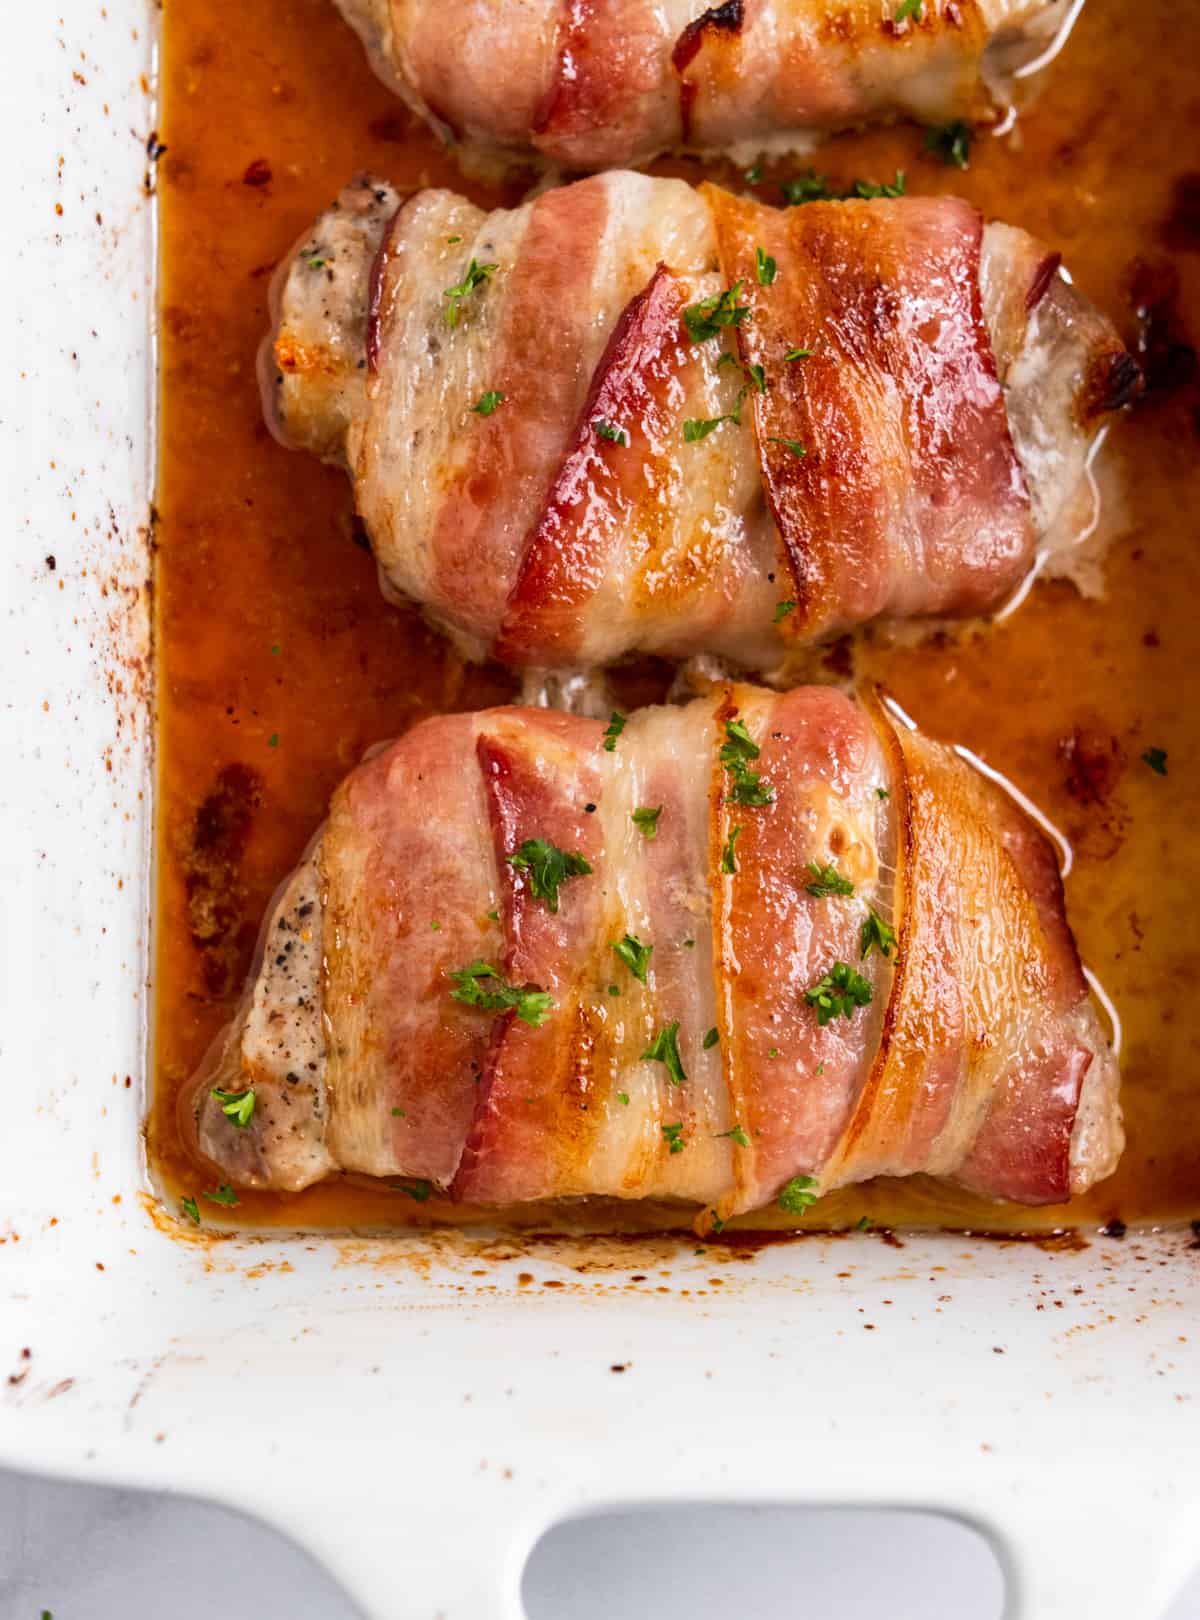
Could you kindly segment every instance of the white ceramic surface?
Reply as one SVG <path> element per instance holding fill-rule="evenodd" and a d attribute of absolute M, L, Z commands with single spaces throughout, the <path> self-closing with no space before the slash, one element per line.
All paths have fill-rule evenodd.
<path fill-rule="evenodd" d="M 151 423 L 152 214 L 142 190 L 151 109 L 154 8 L 147 0 L 66 0 L 10 9 L 0 73 L 0 147 L 10 219 L 0 298 L 3 681 L 3 1018 L 0 1022 L 0 1380 L 0 1464 L 193 1493 L 259 1514 L 309 1547 L 378 1620 L 515 1620 L 524 1554 L 549 1521 L 600 1503 L 681 1501 L 882 1503 L 945 1508 L 988 1530 L 1010 1575 L 1010 1616 L 1036 1620 L 1158 1620 L 1200 1546 L 1200 1408 L 1194 1398 L 1200 1256 L 1187 1233 L 1096 1240 L 1081 1254 L 927 1237 L 894 1250 L 871 1236 L 774 1248 L 747 1262 L 710 1253 L 578 1271 L 569 1252 L 511 1253 L 464 1239 L 231 1241 L 212 1248 L 151 1219 L 139 1143 L 145 1049 L 151 736 L 148 724 L 146 531 Z"/>

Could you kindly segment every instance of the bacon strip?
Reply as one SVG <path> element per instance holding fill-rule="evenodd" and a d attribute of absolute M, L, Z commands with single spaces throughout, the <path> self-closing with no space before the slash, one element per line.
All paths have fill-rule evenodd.
<path fill-rule="evenodd" d="M 1023 577 L 1037 539 L 982 313 L 978 276 L 983 223 L 976 209 L 954 199 L 820 203 L 774 212 L 708 187 L 726 279 L 740 282 L 753 317 L 737 329 L 743 359 L 765 368 L 770 390 L 754 400 L 759 452 L 769 499 L 793 563 L 799 608 L 787 620 L 790 634 L 809 638 L 881 615 L 982 613 Z M 761 286 L 754 271 L 760 250 L 775 257 L 780 270 L 771 286 Z M 794 348 L 811 349 L 809 358 L 787 362 Z"/>
<path fill-rule="evenodd" d="M 1122 1144 L 1115 1063 L 1088 1001 L 1052 855 L 1042 835 L 995 785 L 947 750 L 900 726 L 874 699 L 860 705 L 827 687 L 777 693 L 733 684 L 683 709 L 648 709 L 632 717 L 610 750 L 601 723 L 543 710 L 505 709 L 426 722 L 349 777 L 318 844 L 324 904 L 306 952 L 274 975 L 265 958 L 240 1019 L 194 1081 L 187 1105 L 195 1146 L 231 1180 L 294 1187 L 338 1170 L 425 1178 L 467 1202 L 494 1205 L 579 1196 L 679 1199 L 725 1216 L 770 1202 L 794 1176 L 811 1176 L 821 1191 L 879 1175 L 939 1174 L 991 1195 L 1034 1203 L 1061 1200 L 1112 1170 Z M 497 973 L 481 985 L 534 986 L 551 1001 L 530 1019 L 455 999 L 453 973 L 483 960 Z M 588 868 L 563 878 L 554 911 L 514 856 L 533 839 L 582 857 Z M 247 1129 L 236 1126 L 210 1095 L 215 1078 L 225 1090 L 251 1086 L 264 1102 Z M 852 1000 L 822 1021 L 814 998 L 830 974 L 853 986 Z M 290 1131 L 285 1098 L 300 1051 L 310 1054 Z M 634 812 L 659 810 L 652 837 Z"/>

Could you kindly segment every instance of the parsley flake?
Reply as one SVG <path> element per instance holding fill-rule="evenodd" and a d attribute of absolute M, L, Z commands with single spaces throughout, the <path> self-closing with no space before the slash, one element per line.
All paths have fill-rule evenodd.
<path fill-rule="evenodd" d="M 877 796 L 882 801 L 887 801 L 890 797 L 890 792 L 887 788 L 877 787 L 875 791 Z"/>
<path fill-rule="evenodd" d="M 1142 761 L 1153 771 L 1160 776 L 1168 775 L 1167 762 L 1168 756 L 1166 751 L 1159 747 L 1150 747 L 1141 756 Z"/>
<path fill-rule="evenodd" d="M 944 164 L 966 170 L 969 165 L 969 156 L 973 133 L 969 125 L 961 121 L 954 121 L 944 126 L 927 129 L 925 137 L 925 150 L 941 157 Z"/>
<path fill-rule="evenodd" d="M 747 1148 L 751 1145 L 748 1135 L 740 1125 L 736 1125 L 731 1129 L 722 1133 L 715 1133 L 715 1139 L 731 1139 L 740 1146 Z"/>
<path fill-rule="evenodd" d="M 604 419 L 599 419 L 592 422 L 593 429 L 599 438 L 623 446 L 628 446 L 629 442 L 628 434 L 625 429 L 619 427 Z"/>
<path fill-rule="evenodd" d="M 854 894 L 854 884 L 839 873 L 833 863 L 822 866 L 816 862 L 809 862 L 806 867 L 812 879 L 806 886 L 807 892 L 815 898 L 827 898 L 835 896 L 846 896 Z"/>
<path fill-rule="evenodd" d="M 610 722 L 604 734 L 603 746 L 606 751 L 611 752 L 615 751 L 617 740 L 625 728 L 627 721 L 627 717 L 618 711 L 613 710 L 610 715 Z"/>
<path fill-rule="evenodd" d="M 860 936 L 860 959 L 865 959 L 873 948 L 877 948 L 885 959 L 889 958 L 892 951 L 896 949 L 896 939 L 894 931 L 878 914 L 873 907 L 868 907 L 868 914 L 861 927 Z"/>
<path fill-rule="evenodd" d="M 740 416 L 734 412 L 729 414 L 709 419 L 685 419 L 683 427 L 684 441 L 688 443 L 700 442 L 726 422 L 740 423 Z"/>
<path fill-rule="evenodd" d="M 752 807 L 762 807 L 774 802 L 774 790 L 759 774 L 749 770 L 748 762 L 758 758 L 761 751 L 750 736 L 742 721 L 736 719 L 726 722 L 726 742 L 720 750 L 719 758 L 732 780 L 727 798 L 732 802 Z"/>
<path fill-rule="evenodd" d="M 718 1044 L 719 1040 L 719 1031 L 717 1027 L 713 1025 L 706 1033 L 703 1039 L 702 1044 L 703 1049 L 707 1050 Z"/>
<path fill-rule="evenodd" d="M 796 600 L 787 600 L 777 603 L 773 619 L 773 624 L 779 624 L 790 613 L 796 608 L 797 604 Z"/>
<path fill-rule="evenodd" d="M 901 0 L 894 14 L 893 21 L 897 23 L 910 19 L 921 22 L 923 11 L 923 0 Z"/>
<path fill-rule="evenodd" d="M 391 1184 L 393 1190 L 400 1190 L 415 1201 L 422 1203 L 428 1201 L 433 1191 L 433 1186 L 430 1181 L 423 1179 L 411 1179 Z"/>
<path fill-rule="evenodd" d="M 641 943 L 634 935 L 627 933 L 621 940 L 613 943 L 611 947 L 620 960 L 625 964 L 636 979 L 644 985 L 647 981 L 647 970 L 654 946 Z"/>
<path fill-rule="evenodd" d="M 811 349 L 795 347 L 789 350 L 784 356 L 784 361 L 789 363 L 802 359 L 810 357 L 813 352 Z"/>
<path fill-rule="evenodd" d="M 762 164 L 760 160 L 750 168 L 745 171 L 743 177 L 746 183 L 751 184 L 756 184 L 760 182 L 762 177 Z"/>
<path fill-rule="evenodd" d="M 736 873 L 737 869 L 735 854 L 736 843 L 743 830 L 742 825 L 736 825 L 731 830 L 722 851 L 721 862 L 721 871 L 726 874 L 732 875 Z"/>
<path fill-rule="evenodd" d="M 506 397 L 503 392 L 496 390 L 490 390 L 482 394 L 477 402 L 470 408 L 473 413 L 486 417 L 492 415 Z"/>
<path fill-rule="evenodd" d="M 507 864 L 527 873 L 533 900 L 543 900 L 551 913 L 557 913 L 559 908 L 559 888 L 568 878 L 591 874 L 591 864 L 577 852 L 564 850 L 545 839 L 526 839 L 516 852 L 506 857 Z"/>
<path fill-rule="evenodd" d="M 648 841 L 655 839 L 658 828 L 658 822 L 664 806 L 654 807 L 637 807 L 631 814 L 631 819 Z"/>
<path fill-rule="evenodd" d="M 777 273 L 777 261 L 773 256 L 766 254 L 761 246 L 756 246 L 756 264 L 757 278 L 761 286 L 769 286 L 775 281 Z"/>
<path fill-rule="evenodd" d="M 461 970 L 451 972 L 447 975 L 456 985 L 450 992 L 452 999 L 487 1010 L 515 1010 L 517 1017 L 534 1028 L 544 1023 L 554 1004 L 552 995 L 531 985 L 520 987 L 509 984 L 493 965 L 478 959 Z M 487 987 L 480 981 L 489 981 Z"/>
<path fill-rule="evenodd" d="M 668 1124 L 661 1127 L 662 1133 L 669 1146 L 669 1150 L 671 1154 L 682 1152 L 686 1144 L 682 1137 L 683 1123 Z"/>
<path fill-rule="evenodd" d="M 768 436 L 767 442 L 783 445 L 795 459 L 804 459 L 807 455 L 806 447 L 799 440 L 775 436 Z"/>
<path fill-rule="evenodd" d="M 760 394 L 765 394 L 767 390 L 764 368 L 761 364 L 754 363 L 744 367 L 745 374 L 749 377 L 750 381 Z"/>
<path fill-rule="evenodd" d="M 446 326 L 455 327 L 459 319 L 461 301 L 467 297 L 480 285 L 489 279 L 499 267 L 497 263 L 480 264 L 472 257 L 463 280 L 459 283 L 444 290 L 442 296 L 450 301 L 443 313 Z"/>
<path fill-rule="evenodd" d="M 884 198 L 898 198 L 906 195 L 906 175 L 904 170 L 896 169 L 893 182 L 879 184 L 861 180 L 854 180 L 851 194 L 857 198 L 870 200 Z"/>
<path fill-rule="evenodd" d="M 616 1094 L 618 1102 L 624 1106 L 628 1106 L 630 1102 L 629 1094 L 625 1092 L 620 1092 Z"/>
<path fill-rule="evenodd" d="M 866 1215 L 862 1215 L 859 1219 L 854 1228 L 855 1231 L 863 1232 L 869 1230 L 874 1224 L 872 1218 Z"/>
<path fill-rule="evenodd" d="M 828 177 L 810 168 L 802 174 L 781 184 L 781 190 L 787 203 L 791 206 L 795 206 L 818 200 L 830 200 L 833 194 L 828 190 Z"/>
<path fill-rule="evenodd" d="M 193 1224 L 199 1226 L 201 1222 L 201 1217 L 197 1202 L 194 1197 L 186 1196 L 180 1199 L 180 1206 L 183 1212 Z"/>
<path fill-rule="evenodd" d="M 210 1094 L 222 1103 L 222 1112 L 240 1129 L 248 1126 L 254 1114 L 256 1099 L 253 1087 L 239 1092 L 231 1092 L 215 1087 Z"/>
<path fill-rule="evenodd" d="M 221 1184 L 214 1190 L 205 1190 L 201 1195 L 207 1200 L 222 1207 L 235 1207 L 240 1202 L 233 1187 L 227 1184 Z"/>
<path fill-rule="evenodd" d="M 673 1085 L 682 1085 L 688 1078 L 683 1067 L 678 1047 L 679 1020 L 666 1025 L 655 1037 L 651 1044 L 641 1055 L 641 1060 L 662 1062 L 667 1069 L 670 1080 Z"/>
<path fill-rule="evenodd" d="M 739 280 L 726 290 L 685 308 L 682 316 L 689 338 L 694 342 L 703 342 L 716 337 L 723 328 L 740 326 L 750 315 L 750 306 L 735 303 L 738 293 L 743 283 Z"/>
<path fill-rule="evenodd" d="M 781 1189 L 777 1198 L 778 1206 L 789 1214 L 801 1215 L 818 1200 L 819 1193 L 810 1190 L 817 1186 L 816 1178 L 805 1175 L 799 1175 L 788 1181 Z"/>
<path fill-rule="evenodd" d="M 870 1004 L 873 992 L 870 983 L 845 962 L 837 961 L 817 983 L 804 992 L 806 1002 L 816 1010 L 818 1023 L 822 1028 L 839 1015 L 850 1020 L 857 1008 Z"/>

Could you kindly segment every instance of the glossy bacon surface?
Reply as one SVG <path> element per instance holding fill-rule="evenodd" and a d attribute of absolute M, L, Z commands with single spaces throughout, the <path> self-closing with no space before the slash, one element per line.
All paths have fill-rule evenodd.
<path fill-rule="evenodd" d="M 874 618 L 982 614 L 999 606 L 1029 568 L 1038 546 L 1070 545 L 1069 510 L 1099 418 L 1135 393 L 1139 375 L 1111 326 L 1061 278 L 1056 257 L 1017 229 L 984 222 L 956 198 L 828 202 L 781 210 L 677 181 L 615 172 L 546 192 L 518 209 L 486 214 L 450 191 L 422 191 L 401 202 L 381 181 L 356 181 L 300 245 L 277 290 L 276 323 L 262 366 L 270 416 L 283 437 L 348 467 L 387 591 L 413 598 L 470 653 L 528 666 L 593 666 L 635 652 L 721 655 L 749 668 L 776 668 L 790 643 L 822 637 Z M 693 315 L 725 294 L 727 323 L 707 330 Z M 760 279 L 760 254 L 776 262 L 773 279 Z"/>
<path fill-rule="evenodd" d="M 1115 1063 L 1090 1005 L 1046 838 L 1002 791 L 954 754 L 904 727 L 873 700 L 857 703 L 826 687 L 778 693 L 730 684 L 687 706 L 637 712 L 614 740 L 601 722 L 545 710 L 503 709 L 424 722 L 345 781 L 306 867 L 281 891 L 243 1012 L 194 1081 L 184 1105 L 195 1148 L 233 1182 L 295 1188 L 337 1171 L 421 1178 L 475 1205 L 597 1195 L 678 1199 L 726 1215 L 770 1202 L 794 1176 L 812 1176 L 821 1190 L 876 1176 L 932 1172 L 992 1195 L 1034 1203 L 1060 1200 L 1112 1171 L 1122 1144 Z M 550 997 L 533 1018 L 456 1000 L 454 973 L 483 962 L 507 983 Z M 531 839 L 549 842 L 576 862 L 550 904 L 518 857 Z M 840 963 L 861 976 L 855 1006 L 822 1022 L 807 993 Z M 233 1122 L 213 1089 L 257 1098 L 248 1125 Z M 651 949 L 643 967 L 614 948 L 626 939 Z M 302 955 L 279 945 L 297 929 L 309 935 Z M 658 809 L 652 837 L 632 814 Z M 673 1036 L 678 1066 L 660 1043 Z"/>
<path fill-rule="evenodd" d="M 909 116 L 930 124 L 988 116 L 1009 74 L 1049 45 L 1070 9 L 1064 0 L 926 0 L 918 15 L 895 20 L 896 7 L 873 0 L 727 0 L 707 7 L 701 0 L 522 0 L 516 5 L 486 0 L 460 0 L 451 29 L 432 0 L 336 0 L 363 40 L 379 73 L 444 136 L 471 151 L 500 157 L 533 156 L 577 170 L 644 162 L 666 148 L 756 152 L 797 143 L 808 133 Z"/>

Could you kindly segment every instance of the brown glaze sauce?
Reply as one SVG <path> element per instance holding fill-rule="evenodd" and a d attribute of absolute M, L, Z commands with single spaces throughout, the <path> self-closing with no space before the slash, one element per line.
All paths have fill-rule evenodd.
<path fill-rule="evenodd" d="M 473 183 L 370 74 L 359 46 L 328 0 L 171 0 L 165 9 L 158 192 L 161 211 L 161 421 L 156 572 L 159 737 L 154 1082 L 147 1136 L 152 1167 L 170 1199 L 210 1186 L 210 1175 L 185 1157 L 174 1122 L 177 1090 L 236 1006 L 265 904 L 323 817 L 329 792 L 372 742 L 394 736 L 426 714 L 507 700 L 516 687 L 501 668 L 465 666 L 416 614 L 384 605 L 369 553 L 356 542 L 346 478 L 274 443 L 262 423 L 254 367 L 272 267 L 354 170 L 372 167 L 400 186 L 452 185 L 485 207 L 514 202 L 523 188 Z M 1174 0 L 1089 0 L 1070 43 L 1038 80 L 1011 138 L 978 137 L 965 175 L 930 156 L 912 127 L 838 139 L 811 160 L 840 183 L 907 171 L 910 192 L 958 191 L 1058 248 L 1076 280 L 1144 354 L 1151 384 L 1147 399 L 1113 429 L 1102 463 L 1105 595 L 1088 601 L 1069 583 L 1041 582 L 1003 623 L 911 646 L 870 636 L 857 651 L 859 673 L 883 681 L 929 734 L 970 746 L 1033 798 L 1073 844 L 1068 905 L 1085 960 L 1110 993 L 1122 1019 L 1127 1151 L 1118 1174 L 1072 1205 L 1034 1211 L 987 1203 L 919 1179 L 835 1193 L 814 1208 L 805 1227 L 875 1223 L 1017 1230 L 1189 1218 L 1200 1212 L 1200 784 L 1195 743 L 1200 726 L 1200 386 L 1192 344 L 1200 341 L 1200 174 L 1185 172 L 1200 114 L 1194 79 L 1200 21 Z M 470 1217 L 471 1213 L 346 1180 L 290 1196 L 242 1194 L 240 1224 L 370 1227 Z M 645 1229 L 691 1218 L 657 1206 L 518 1211 L 516 1221 Z M 646 664 L 616 676 L 623 702 L 648 701 L 665 691 L 667 669 Z M 741 172 L 722 164 L 676 161 L 661 170 L 742 186 Z M 773 202 L 792 163 L 767 166 L 757 194 Z M 1155 774 L 1140 757 L 1154 747 L 1168 751 L 1167 776 Z M 845 648 L 825 659 L 833 674 L 844 672 Z M 779 1224 L 769 1211 L 738 1226 Z"/>

